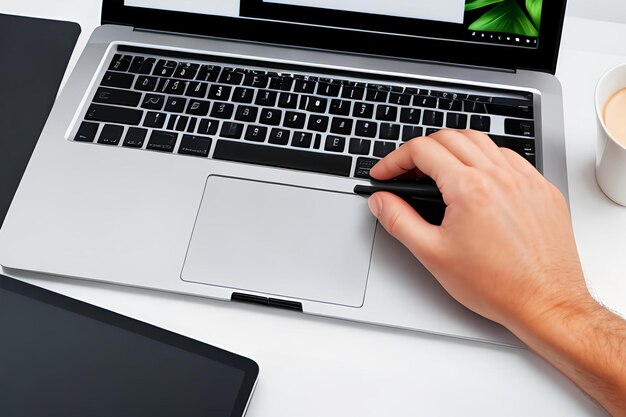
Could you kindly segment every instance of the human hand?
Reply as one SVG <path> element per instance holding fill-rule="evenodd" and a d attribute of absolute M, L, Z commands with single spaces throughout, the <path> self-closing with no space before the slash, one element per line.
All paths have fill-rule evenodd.
<path fill-rule="evenodd" d="M 442 130 L 430 136 L 412 139 L 371 168 L 370 175 L 375 179 L 386 180 L 409 173 L 430 176 L 440 189 L 447 207 L 441 227 L 428 223 L 405 201 L 390 193 L 380 192 L 369 197 L 370 208 L 385 229 L 406 246 L 454 298 L 472 310 L 511 329 L 524 322 L 540 320 L 561 305 L 591 299 L 585 283 L 575 243 L 567 203 L 559 190 L 545 179 L 533 166 L 512 150 L 497 147 L 488 136 L 480 132 Z"/>

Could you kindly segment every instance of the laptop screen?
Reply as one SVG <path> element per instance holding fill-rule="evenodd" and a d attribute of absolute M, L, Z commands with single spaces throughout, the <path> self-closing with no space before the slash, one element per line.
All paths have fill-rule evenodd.
<path fill-rule="evenodd" d="M 541 23 L 543 0 L 368 0 L 225 0 L 214 2 L 191 0 L 172 2 L 160 0 L 125 0 L 125 4 L 130 6 L 156 8 L 167 10 L 234 17 L 246 17 L 327 27 L 428 38 L 529 48 L 537 48 Z"/>
<path fill-rule="evenodd" d="M 509 70 L 527 70 L 555 72 L 567 0 L 388 0 L 110 0 L 103 0 L 103 23 L 125 24 L 152 30 L 196 34 L 216 37 L 397 58 L 415 59 L 424 62 L 448 63 Z"/>

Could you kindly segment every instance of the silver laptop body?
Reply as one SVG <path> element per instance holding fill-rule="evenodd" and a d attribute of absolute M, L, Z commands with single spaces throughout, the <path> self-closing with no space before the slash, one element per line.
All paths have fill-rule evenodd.
<path fill-rule="evenodd" d="M 296 74 L 307 72 L 318 77 L 357 78 L 363 82 L 396 84 L 422 88 L 438 85 L 441 90 L 475 94 L 488 90 L 505 98 L 533 94 L 537 167 L 567 195 L 561 88 L 555 77 L 548 72 L 493 69 L 351 53 L 205 36 L 193 36 L 105 23 L 94 32 L 55 105 L 15 197 L 0 235 L 0 261 L 5 273 L 26 276 L 32 272 L 139 287 L 224 300 L 247 301 L 312 314 L 520 347 L 520 342 L 505 329 L 469 311 L 450 297 L 410 253 L 379 226 L 368 210 L 366 197 L 353 194 L 354 185 L 368 183 L 367 179 L 236 161 L 184 155 L 181 131 L 172 153 L 149 149 L 147 139 L 138 150 L 119 144 L 83 143 L 75 140 L 106 75 L 118 55 L 177 60 L 185 63 L 275 69 Z M 503 134 L 505 116 L 492 116 L 492 132 Z M 210 152 L 216 152 L 220 135 L 213 135 Z M 247 143 L 244 137 L 232 143 Z"/>

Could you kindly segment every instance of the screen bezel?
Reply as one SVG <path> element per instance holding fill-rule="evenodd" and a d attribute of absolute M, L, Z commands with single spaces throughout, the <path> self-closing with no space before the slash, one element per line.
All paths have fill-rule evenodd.
<path fill-rule="evenodd" d="M 102 23 L 128 25 L 138 28 L 178 33 L 183 33 L 266 43 L 406 59 L 512 70 L 530 70 L 555 74 L 567 0 L 545 2 L 542 19 L 543 25 L 536 49 L 463 42 L 453 42 L 437 39 L 411 37 L 288 23 L 248 18 L 239 18 L 208 15 L 126 6 L 123 0 L 103 0 Z M 242 13 L 247 13 L 246 5 L 259 0 L 243 0 Z M 307 8 L 298 6 L 285 6 L 296 8 L 295 13 L 305 13 Z"/>
<path fill-rule="evenodd" d="M 84 317 L 104 323 L 179 349 L 215 361 L 244 372 L 243 382 L 238 393 L 231 417 L 239 417 L 243 416 L 257 381 L 259 370 L 258 364 L 253 360 L 158 327 L 54 292 L 19 280 L 0 275 L 0 289 L 26 297 L 38 302 L 50 305 Z"/>

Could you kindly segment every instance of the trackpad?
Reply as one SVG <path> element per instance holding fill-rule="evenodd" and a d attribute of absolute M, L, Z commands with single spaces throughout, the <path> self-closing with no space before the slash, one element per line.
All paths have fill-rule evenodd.
<path fill-rule="evenodd" d="M 358 307 L 363 303 L 376 225 L 376 221 L 367 208 L 366 199 L 357 195 L 218 176 L 209 176 L 190 243 L 181 278 L 186 281 L 231 288 L 238 291 L 252 291 L 278 296 Z"/>

